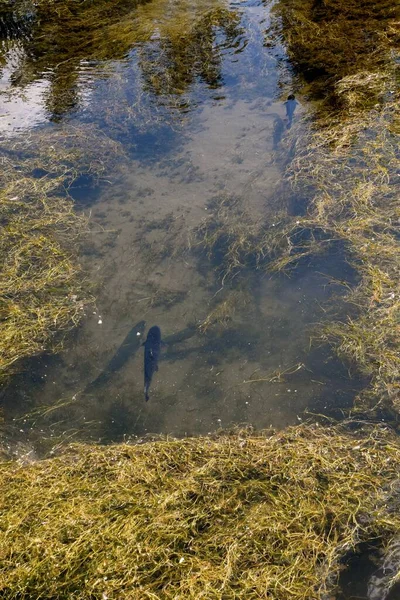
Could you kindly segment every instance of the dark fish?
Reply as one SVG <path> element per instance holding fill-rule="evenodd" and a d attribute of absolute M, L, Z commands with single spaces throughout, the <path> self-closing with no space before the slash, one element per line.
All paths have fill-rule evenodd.
<path fill-rule="evenodd" d="M 294 114 L 295 111 L 298 104 L 298 103 L 295 98 L 294 94 L 290 94 L 287 99 L 285 103 L 286 113 L 288 119 L 288 123 L 287 128 L 289 129 L 291 126 Z"/>
<path fill-rule="evenodd" d="M 276 150 L 280 142 L 284 132 L 285 128 L 284 122 L 282 118 L 278 116 L 277 116 L 274 121 L 273 130 L 273 149 Z"/>
<path fill-rule="evenodd" d="M 147 334 L 147 338 L 143 345 L 145 349 L 144 354 L 144 388 L 145 400 L 149 401 L 149 390 L 153 375 L 155 371 L 158 371 L 158 363 L 161 347 L 161 329 L 157 326 L 152 326 Z"/>
<path fill-rule="evenodd" d="M 85 388 L 84 393 L 91 391 L 99 385 L 106 383 L 110 378 L 114 372 L 118 371 L 127 361 L 131 357 L 135 355 L 135 354 L 142 344 L 142 339 L 146 324 L 145 321 L 140 321 L 131 329 L 114 355 L 106 367 L 98 377 Z"/>

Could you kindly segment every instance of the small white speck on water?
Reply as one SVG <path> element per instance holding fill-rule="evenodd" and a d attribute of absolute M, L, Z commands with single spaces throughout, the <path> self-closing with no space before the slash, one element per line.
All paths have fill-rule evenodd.
<path fill-rule="evenodd" d="M 221 423 L 221 418 L 220 420 L 218 417 L 217 422 Z"/>
<path fill-rule="evenodd" d="M 100 317 L 98 320 L 98 324 L 101 325 L 102 324 L 102 320 Z"/>
<path fill-rule="evenodd" d="M 138 331 L 136 335 L 139 337 L 140 337 L 141 333 L 139 332 Z"/>

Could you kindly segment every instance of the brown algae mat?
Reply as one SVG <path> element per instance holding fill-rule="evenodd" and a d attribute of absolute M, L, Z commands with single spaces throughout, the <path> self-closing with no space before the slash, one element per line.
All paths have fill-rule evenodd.
<path fill-rule="evenodd" d="M 1 463 L 0 536 L 0 594 L 3 599 L 39 598 L 44 599 L 200 599 L 267 598 L 283 600 L 323 599 L 337 591 L 338 576 L 347 557 L 366 541 L 385 550 L 400 530 L 400 516 L 397 509 L 400 456 L 400 440 L 383 426 L 364 425 L 353 433 L 344 425 L 337 427 L 300 425 L 278 433 L 237 431 L 213 437 L 150 441 L 139 445 L 92 446 L 73 444 L 60 455 L 24 467 L 15 462 Z"/>

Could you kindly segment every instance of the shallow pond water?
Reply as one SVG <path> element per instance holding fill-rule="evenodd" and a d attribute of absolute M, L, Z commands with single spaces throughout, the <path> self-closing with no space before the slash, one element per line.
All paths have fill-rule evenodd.
<path fill-rule="evenodd" d="M 327 348 L 309 343 L 316 325 L 323 320 L 332 297 L 340 296 L 340 288 L 331 280 L 352 281 L 354 276 L 339 247 L 326 256 L 304 263 L 293 275 L 274 275 L 252 263 L 226 274 L 221 266 L 223 246 L 209 255 L 201 244 L 205 223 L 218 223 L 223 209 L 225 224 L 240 224 L 244 213 L 251 224 L 274 223 L 284 205 L 282 182 L 283 167 L 293 156 L 293 142 L 307 130 L 307 103 L 301 96 L 291 129 L 287 128 L 284 101 L 297 85 L 278 37 L 269 33 L 273 5 L 253 0 L 226 4 L 218 2 L 187 3 L 149 2 L 124 8 L 114 31 L 128 31 L 124 37 L 109 40 L 106 52 L 103 37 L 110 36 L 111 23 L 71 53 L 66 44 L 53 47 L 35 41 L 35 27 L 28 37 L 9 36 L 3 42 L 4 64 L 0 86 L 2 144 L 5 148 L 39 130 L 42 135 L 94 127 L 99 134 L 115 141 L 124 155 L 99 182 L 87 177 L 78 178 L 69 190 L 78 210 L 91 218 L 80 254 L 88 279 L 95 287 L 96 306 L 87 308 L 81 325 L 66 338 L 63 351 L 56 355 L 25 362 L 24 369 L 2 393 L 5 419 L 34 440 L 60 437 L 113 441 L 150 434 L 194 435 L 237 424 L 281 427 L 305 419 L 304 410 L 333 413 L 350 404 L 359 384 Z M 151 387 L 149 403 L 143 394 L 143 348 L 137 347 L 116 370 L 94 386 L 87 387 L 102 373 L 131 329 L 144 319 L 147 329 L 158 324 L 166 341 Z M 303 211 L 305 199 L 291 198 L 292 210 Z"/>

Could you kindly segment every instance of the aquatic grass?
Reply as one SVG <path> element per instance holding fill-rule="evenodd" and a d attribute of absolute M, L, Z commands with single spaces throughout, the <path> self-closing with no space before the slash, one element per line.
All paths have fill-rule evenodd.
<path fill-rule="evenodd" d="M 286 196 L 287 211 L 278 209 L 263 221 L 251 219 L 241 199 L 220 198 L 210 206 L 210 214 L 197 230 L 200 246 L 215 265 L 222 280 L 234 277 L 237 284 L 246 275 L 246 267 L 288 272 L 308 257 L 327 252 L 338 243 L 358 275 L 358 282 L 354 289 L 347 289 L 348 317 L 343 318 L 328 310 L 326 321 L 319 326 L 319 339 L 332 344 L 338 354 L 370 379 L 370 384 L 356 400 L 356 409 L 370 416 L 398 417 L 400 409 L 400 374 L 399 203 L 400 182 L 398 177 L 399 147 L 398 137 L 399 131 L 398 69 L 395 47 L 395 13 L 392 5 L 386 1 L 374 3 L 372 13 L 370 3 L 315 3 L 290 0 L 276 6 L 274 32 L 283 36 L 293 63 L 304 80 L 307 94 L 319 101 L 313 114 L 301 125 L 295 123 L 280 144 L 280 153 L 285 159 L 284 181 L 280 197 Z M 289 206 L 292 196 L 308 199 L 300 214 L 290 214 Z M 331 44 L 320 44 L 321 39 L 330 40 Z"/>
<path fill-rule="evenodd" d="M 254 433 L 245 430 L 204 438 L 151 441 L 143 444 L 108 446 L 70 445 L 60 456 L 23 467 L 11 462 L 1 464 L 0 593 L 4 599 L 29 598 L 171 598 L 261 598 L 300 600 L 321 599 L 335 592 L 343 561 L 365 541 L 387 545 L 398 532 L 400 524 L 397 511 L 391 511 L 391 488 L 399 477 L 400 448 L 398 439 L 383 428 L 367 426 L 350 435 L 346 429 L 302 425 L 277 433 Z"/>
<path fill-rule="evenodd" d="M 99 178 L 109 164 L 121 155 L 119 146 L 90 127 L 75 129 L 64 135 L 62 131 L 32 134 L 22 140 L 17 138 L 9 143 L 2 157 L 0 204 L 0 221 L 2 228 L 0 243 L 0 380 L 3 384 L 10 374 L 19 368 L 18 360 L 46 351 L 56 351 L 61 347 L 62 338 L 58 333 L 76 326 L 83 315 L 85 306 L 93 300 L 88 284 L 78 263 L 75 245 L 88 226 L 87 219 L 74 213 L 74 205 L 67 188 L 81 175 Z"/>
<path fill-rule="evenodd" d="M 217 327 L 227 327 L 228 325 L 234 318 L 236 313 L 247 306 L 251 306 L 252 299 L 249 293 L 243 290 L 238 290 L 232 289 L 223 294 L 222 297 L 218 296 L 218 300 L 211 303 L 211 310 L 198 326 L 199 331 L 202 333 L 206 333 L 210 328 Z"/>
<path fill-rule="evenodd" d="M 379 407 L 396 417 L 400 409 L 399 390 L 400 355 L 399 339 L 400 315 L 399 276 L 400 270 L 398 225 L 400 214 L 398 200 L 400 187 L 397 175 L 398 158 L 398 139 L 395 132 L 398 120 L 399 102 L 394 99 L 381 106 L 352 113 L 341 119 L 331 115 L 318 123 L 320 127 L 311 132 L 308 140 L 298 145 L 296 155 L 286 174 L 295 192 L 308 192 L 310 198 L 307 216 L 298 218 L 285 232 L 295 245 L 291 232 L 300 226 L 315 231 L 322 231 L 327 237 L 344 242 L 349 260 L 360 276 L 360 283 L 345 297 L 350 306 L 356 308 L 356 315 L 340 321 L 336 319 L 322 326 L 321 339 L 332 343 L 340 355 L 371 378 L 371 386 L 359 397 L 358 408 L 366 411 Z M 388 99 L 394 84 L 388 72 L 384 78 L 386 89 L 381 91 Z M 296 255 L 285 253 L 286 265 L 296 264 Z M 273 267 L 280 269 L 282 264 L 278 262 Z"/>
<path fill-rule="evenodd" d="M 16 361 L 49 348 L 55 332 L 78 321 L 87 298 L 83 292 L 80 271 L 71 254 L 56 238 L 59 231 L 65 240 L 68 231 L 73 233 L 73 240 L 80 226 L 78 217 L 73 214 L 71 201 L 59 198 L 49 198 L 49 185 L 42 190 L 39 182 L 33 182 L 28 178 L 5 188 L 0 194 L 0 217 L 3 227 L 0 243 L 0 254 L 2 261 L 0 272 L 0 380 L 4 379 Z M 29 200 L 20 193 L 30 189 Z"/>
<path fill-rule="evenodd" d="M 214 265 L 222 282 L 232 279 L 250 267 L 265 270 L 272 257 L 285 242 L 283 237 L 276 236 L 275 221 L 279 222 L 283 219 L 286 224 L 288 220 L 287 215 L 275 213 L 273 217 L 274 221 L 263 222 L 252 217 L 245 207 L 241 198 L 224 194 L 214 198 L 208 205 L 208 215 L 194 231 L 194 238 L 200 251 L 204 252 L 208 258 Z"/>

